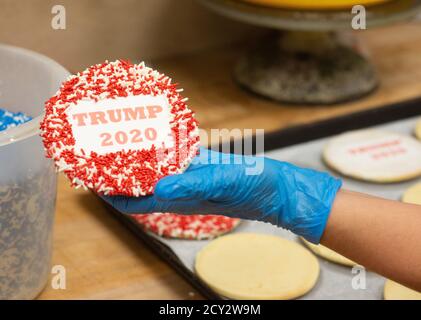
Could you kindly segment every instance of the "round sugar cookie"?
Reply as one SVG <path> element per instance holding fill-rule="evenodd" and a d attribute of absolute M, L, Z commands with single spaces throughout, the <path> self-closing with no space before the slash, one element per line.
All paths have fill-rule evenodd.
<path fill-rule="evenodd" d="M 314 287 L 319 275 L 319 266 L 317 258 L 302 246 L 294 242 L 276 236 L 250 233 L 237 233 L 220 237 L 203 248 L 196 256 L 195 269 L 198 276 L 217 293 L 227 298 L 234 299 L 293 299 L 304 295 Z"/>
<path fill-rule="evenodd" d="M 415 131 L 416 132 L 414 132 L 417 139 L 420 140 L 421 140 L 421 120 L 419 120 L 416 124 Z"/>
<path fill-rule="evenodd" d="M 421 143 L 412 137 L 390 132 L 379 130 L 368 129 L 348 132 L 340 135 L 330 140 L 326 146 L 323 153 L 323 158 L 326 164 L 333 169 L 346 176 L 366 181 L 380 183 L 388 183 L 404 181 L 421 176 Z"/>
<path fill-rule="evenodd" d="M 339 264 L 347 266 L 354 266 L 358 264 L 356 263 L 351 260 L 332 250 L 322 245 L 316 245 L 305 240 L 305 239 L 301 238 L 301 239 L 306 246 L 317 255 L 329 261 Z"/>
<path fill-rule="evenodd" d="M 163 237 L 183 239 L 200 240 L 211 239 L 231 231 L 239 225 L 241 219 L 237 219 L 219 215 L 182 215 L 171 213 L 154 213 L 150 214 L 142 214 L 130 215 L 147 230 Z"/>
<path fill-rule="evenodd" d="M 391 280 L 387 279 L 385 283 L 384 288 L 384 299 L 387 300 L 421 300 L 421 292 L 418 292 L 414 290 L 408 288 Z"/>
<path fill-rule="evenodd" d="M 317 10 L 318 9 L 343 9 L 350 8 L 355 5 L 373 5 L 389 1 L 390 0 L 317 0 L 319 1 L 311 0 L 241 0 L 243 1 L 260 5 L 271 7 L 299 9 Z"/>
<path fill-rule="evenodd" d="M 406 203 L 416 204 L 421 205 L 421 183 L 417 183 L 406 190 L 402 198 L 402 201 Z"/>
<path fill-rule="evenodd" d="M 45 116 L 41 124 L 41 133 L 47 157 L 52 158 L 58 171 L 63 171 L 74 187 L 82 187 L 106 195 L 141 196 L 151 194 L 157 181 L 165 176 L 183 172 L 197 153 L 199 144 L 199 134 L 198 125 L 193 113 L 186 104 L 187 99 L 181 96 L 181 90 L 168 77 L 142 64 L 134 64 L 121 60 L 93 65 L 80 73 L 71 76 L 62 85 L 57 93 L 45 103 Z"/>

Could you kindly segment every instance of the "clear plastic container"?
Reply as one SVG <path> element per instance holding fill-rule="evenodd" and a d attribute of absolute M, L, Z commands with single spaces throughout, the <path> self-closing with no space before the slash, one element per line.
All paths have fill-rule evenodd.
<path fill-rule="evenodd" d="M 36 297 L 45 286 L 50 273 L 52 242 L 52 228 L 54 219 L 56 192 L 56 175 L 52 162 L 46 159 L 39 133 L 39 123 L 43 115 L 44 102 L 57 91 L 61 83 L 68 75 L 68 71 L 49 58 L 24 49 L 0 45 L 0 108 L 16 112 L 21 111 L 35 118 L 20 126 L 0 132 L 0 299 L 31 299 Z"/>

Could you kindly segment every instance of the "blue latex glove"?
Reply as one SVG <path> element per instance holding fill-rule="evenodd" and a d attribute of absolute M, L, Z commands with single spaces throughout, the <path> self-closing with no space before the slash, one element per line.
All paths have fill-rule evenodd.
<path fill-rule="evenodd" d="M 154 195 L 137 198 L 118 196 L 103 198 L 118 210 L 124 213 L 139 213 L 168 212 L 186 214 L 218 214 L 245 219 L 264 221 L 289 230 L 314 243 L 319 243 L 327 222 L 330 211 L 337 192 L 341 186 L 341 181 L 325 173 L 297 167 L 291 164 L 261 157 L 241 156 L 214 152 L 205 149 L 201 149 L 200 155 L 196 157 L 185 173 L 166 177 L 160 180 L 155 187 Z"/>

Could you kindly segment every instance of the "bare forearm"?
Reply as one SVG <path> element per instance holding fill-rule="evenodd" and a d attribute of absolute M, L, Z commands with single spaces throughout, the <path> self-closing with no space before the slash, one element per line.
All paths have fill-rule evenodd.
<path fill-rule="evenodd" d="M 347 191 L 340 191 L 334 203 L 321 243 L 341 254 L 348 257 L 369 269 L 421 292 L 421 206 L 406 204 L 400 202 L 387 200 Z"/>

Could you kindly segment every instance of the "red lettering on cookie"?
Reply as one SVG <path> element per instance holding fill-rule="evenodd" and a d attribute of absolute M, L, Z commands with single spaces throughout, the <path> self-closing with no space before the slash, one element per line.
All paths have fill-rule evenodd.
<path fill-rule="evenodd" d="M 86 117 L 87 119 L 87 113 L 80 113 L 78 114 L 74 114 L 73 117 L 74 120 L 77 120 L 77 125 L 80 126 L 84 126 L 86 125 L 85 120 Z"/>
<path fill-rule="evenodd" d="M 91 125 L 97 125 L 101 123 L 102 124 L 106 124 L 109 122 L 106 120 L 105 113 L 101 111 L 97 111 L 99 112 L 90 112 L 89 114 L 91 122 Z"/>

